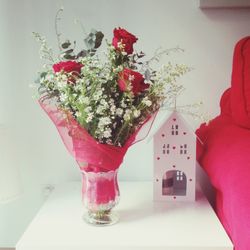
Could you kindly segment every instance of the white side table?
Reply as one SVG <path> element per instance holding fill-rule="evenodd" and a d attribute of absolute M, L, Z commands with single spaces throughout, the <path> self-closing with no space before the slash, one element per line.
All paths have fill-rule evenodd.
<path fill-rule="evenodd" d="M 197 194 L 197 201 L 194 203 L 172 202 L 160 203 L 153 203 L 152 198 L 152 182 L 120 182 L 121 198 L 120 204 L 116 208 L 121 217 L 119 222 L 113 226 L 103 227 L 96 227 L 86 224 L 81 219 L 83 211 L 81 200 L 80 183 L 74 182 L 58 186 L 53 192 L 26 230 L 16 246 L 16 250 L 120 250 L 171 250 L 233 250 L 233 246 L 207 200 L 200 191 Z"/>

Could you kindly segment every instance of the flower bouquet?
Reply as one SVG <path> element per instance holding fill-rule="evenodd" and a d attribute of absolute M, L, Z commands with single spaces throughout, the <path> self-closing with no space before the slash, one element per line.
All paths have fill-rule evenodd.
<path fill-rule="evenodd" d="M 151 124 L 153 117 L 164 101 L 170 102 L 183 87 L 176 83 L 177 79 L 191 69 L 184 65 L 173 65 L 169 63 L 158 70 L 153 69 L 151 64 L 158 61 L 161 55 L 180 50 L 179 48 L 158 51 L 152 58 L 143 61 L 145 53 L 135 51 L 134 46 L 138 38 L 124 29 L 120 28 L 114 28 L 112 42 L 106 41 L 106 50 L 102 53 L 98 52 L 104 37 L 103 32 L 92 30 L 85 38 L 85 48 L 77 52 L 75 48 L 76 42 L 72 43 L 68 40 L 60 42 L 61 35 L 57 35 L 60 53 L 58 59 L 54 58 L 52 50 L 48 46 L 44 37 L 34 32 L 35 37 L 41 44 L 41 57 L 49 62 L 45 64 L 45 69 L 39 73 L 38 85 L 39 103 L 54 123 L 67 149 L 76 160 L 82 173 L 82 187 L 83 201 L 87 209 L 84 219 L 89 223 L 96 225 L 106 225 L 115 223 L 118 218 L 111 210 L 119 201 L 119 189 L 117 179 L 117 172 L 129 147 L 140 139 L 138 135 L 139 131 L 148 130 L 145 124 Z"/>

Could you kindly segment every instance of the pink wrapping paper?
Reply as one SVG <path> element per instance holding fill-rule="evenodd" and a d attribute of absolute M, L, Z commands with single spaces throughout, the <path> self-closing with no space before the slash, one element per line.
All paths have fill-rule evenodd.
<path fill-rule="evenodd" d="M 127 141 L 123 147 L 119 147 L 100 143 L 95 140 L 84 128 L 80 126 L 78 122 L 73 118 L 71 114 L 59 109 L 54 105 L 50 103 L 49 99 L 40 99 L 39 103 L 44 110 L 48 115 L 55 125 L 65 145 L 69 152 L 76 160 L 81 168 L 82 168 L 85 162 L 88 165 L 83 167 L 85 171 L 90 171 L 97 172 L 114 170 L 118 168 L 122 162 L 124 156 L 128 149 L 134 142 L 138 131 L 135 132 Z"/>
<path fill-rule="evenodd" d="M 100 143 L 93 138 L 84 128 L 80 126 L 78 122 L 74 119 L 70 113 L 57 107 L 55 102 L 53 103 L 52 99 L 40 98 L 39 103 L 43 109 L 48 115 L 55 125 L 61 137 L 61 138 L 69 152 L 76 160 L 81 170 L 88 172 L 93 172 L 95 173 L 113 171 L 119 168 L 129 147 L 135 143 L 142 140 L 146 137 L 150 130 L 156 114 L 148 118 L 127 141 L 123 147 L 119 147 Z M 98 204 L 106 203 L 114 200 L 117 193 L 116 188 L 117 183 L 103 179 L 96 179 L 96 184 L 87 183 L 94 180 L 88 180 L 86 176 L 82 178 L 84 179 L 82 192 L 86 194 L 91 202 L 95 202 Z M 144 137 L 142 134 L 138 135 L 139 130 L 144 126 Z M 87 190 L 89 186 L 96 190 Z M 148 122 L 152 117 L 152 123 Z M 150 127 L 145 126 L 147 123 Z"/>

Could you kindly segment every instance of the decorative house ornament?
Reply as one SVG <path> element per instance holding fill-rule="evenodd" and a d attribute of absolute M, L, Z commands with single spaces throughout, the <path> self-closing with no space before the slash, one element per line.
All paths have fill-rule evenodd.
<path fill-rule="evenodd" d="M 154 143 L 154 201 L 195 201 L 195 180 L 196 158 L 196 136 L 180 113 L 175 110 L 171 114 L 163 123 L 158 131 L 154 135 L 153 139 Z"/>

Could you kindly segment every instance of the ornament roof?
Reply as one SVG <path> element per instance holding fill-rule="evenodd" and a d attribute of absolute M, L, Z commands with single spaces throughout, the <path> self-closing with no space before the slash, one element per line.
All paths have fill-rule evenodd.
<path fill-rule="evenodd" d="M 148 141 L 149 142 L 157 133 L 164 125 L 166 123 L 172 119 L 176 118 L 186 125 L 187 128 L 192 135 L 196 138 L 203 144 L 201 140 L 198 138 L 193 129 L 190 125 L 182 115 L 180 111 L 179 113 L 177 110 L 172 110 L 174 111 L 166 111 L 166 115 L 163 116 L 163 118 L 161 114 L 161 119 L 157 113 L 158 118 L 154 123 L 152 128 L 149 134 Z M 158 111 L 161 112 L 163 111 Z"/>

